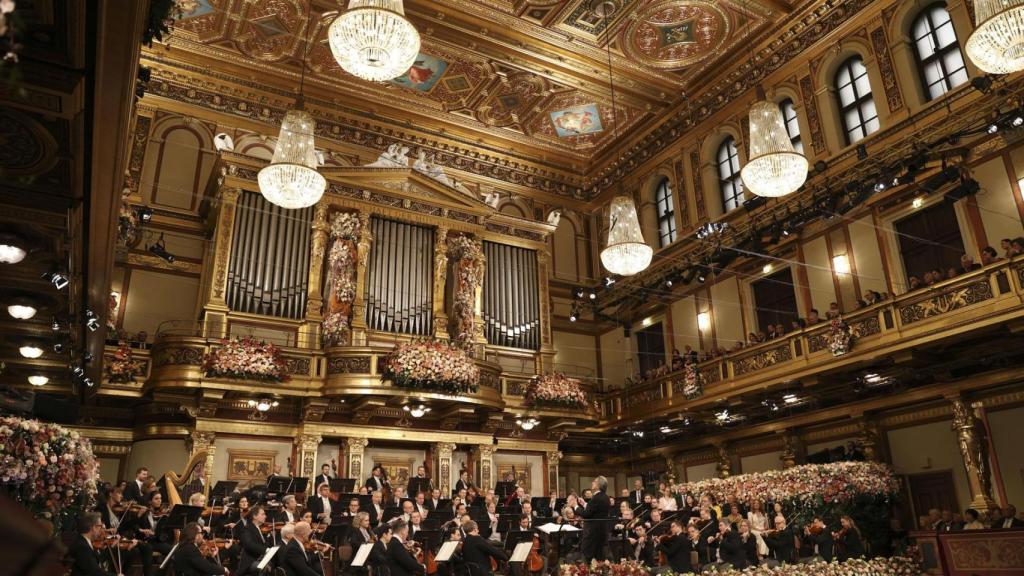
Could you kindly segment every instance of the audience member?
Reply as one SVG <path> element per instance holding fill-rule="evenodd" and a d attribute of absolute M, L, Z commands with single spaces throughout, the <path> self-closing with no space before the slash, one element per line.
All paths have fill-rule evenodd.
<path fill-rule="evenodd" d="M 998 261 L 1003 260 L 998 255 L 995 249 L 990 246 L 986 246 L 986 247 L 982 249 L 981 256 L 981 262 L 984 267 Z"/>

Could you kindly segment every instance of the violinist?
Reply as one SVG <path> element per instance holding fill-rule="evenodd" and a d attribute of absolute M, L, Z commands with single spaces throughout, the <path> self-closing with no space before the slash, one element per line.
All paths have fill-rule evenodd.
<path fill-rule="evenodd" d="M 176 576 L 211 576 L 228 574 L 228 570 L 218 563 L 204 556 L 200 549 L 203 541 L 203 529 L 196 523 L 188 523 L 182 532 L 180 543 L 173 557 L 175 572 Z"/>
<path fill-rule="evenodd" d="M 739 533 L 744 552 L 749 566 L 759 566 L 758 542 L 755 535 L 751 531 L 750 523 L 746 520 L 741 520 L 739 524 Z"/>
<path fill-rule="evenodd" d="M 646 528 L 642 525 L 637 525 L 628 541 L 632 558 L 648 568 L 657 568 L 657 563 L 655 553 L 656 543 L 652 538 L 647 536 Z"/>
<path fill-rule="evenodd" d="M 157 534 L 157 529 L 158 521 L 165 516 L 168 511 L 163 506 L 162 496 L 159 491 L 154 491 L 149 493 L 149 508 L 139 519 L 137 531 L 142 540 L 149 544 L 153 551 L 158 552 L 165 556 L 170 552 L 172 546 L 166 533 L 162 534 Z"/>
<path fill-rule="evenodd" d="M 833 549 L 834 541 L 831 532 L 828 530 L 823 521 L 819 516 L 815 516 L 811 524 L 805 528 L 805 533 L 807 541 L 811 543 L 816 552 L 816 555 L 821 557 L 826 562 L 831 562 L 833 555 Z"/>
<path fill-rule="evenodd" d="M 147 512 L 146 508 L 133 502 L 126 503 L 123 499 L 123 490 L 118 487 L 113 487 L 107 493 L 105 498 L 101 497 L 101 501 L 97 511 L 100 515 L 108 534 L 115 534 L 127 538 L 133 538 L 139 518 Z M 143 576 L 151 576 L 154 572 L 152 555 L 153 551 L 151 546 L 143 541 L 138 541 L 131 549 L 124 552 L 122 563 L 133 564 L 136 560 L 143 566 Z"/>
<path fill-rule="evenodd" d="M 114 576 L 99 565 L 99 555 L 93 546 L 93 541 L 103 540 L 106 534 L 103 524 L 98 513 L 84 513 L 76 520 L 76 530 L 79 536 L 73 539 L 67 552 L 71 562 L 71 576 Z"/>
<path fill-rule="evenodd" d="M 342 516 L 349 517 L 356 517 L 360 512 L 360 503 L 358 498 L 351 498 L 348 503 L 348 507 L 342 512 Z"/>
<path fill-rule="evenodd" d="M 492 576 L 492 564 L 490 560 L 493 559 L 498 562 L 508 561 L 508 555 L 503 549 L 481 536 L 478 524 L 474 521 L 470 520 L 463 524 L 463 528 L 466 534 L 462 552 L 463 558 L 466 563 L 475 565 L 477 569 L 476 573 L 486 576 Z"/>
<path fill-rule="evenodd" d="M 388 550 L 393 534 L 391 526 L 386 523 L 377 527 L 375 531 L 375 542 L 369 554 L 368 563 L 369 567 L 373 569 L 375 573 L 384 573 L 388 565 Z"/>
<path fill-rule="evenodd" d="M 364 512 L 358 512 L 355 516 L 352 522 L 352 528 L 348 533 L 348 541 L 352 548 L 353 552 L 357 551 L 363 544 L 375 541 L 375 538 L 371 530 L 370 523 L 370 518 L 368 514 Z"/>
<path fill-rule="evenodd" d="M 859 558 L 865 555 L 864 549 L 859 530 L 854 521 L 850 516 L 845 515 L 841 517 L 841 528 L 838 532 L 833 534 L 837 553 L 836 555 L 839 562 L 843 562 L 851 558 Z"/>
<path fill-rule="evenodd" d="M 237 539 L 236 527 L 240 525 L 241 520 L 248 517 L 249 511 L 249 501 L 248 497 L 243 495 L 238 498 L 237 505 L 229 510 L 226 510 L 223 516 L 223 528 L 227 530 L 231 531 L 233 537 Z"/>
<path fill-rule="evenodd" d="M 701 537 L 701 533 L 695 524 L 690 524 L 687 528 L 686 548 L 691 566 L 691 571 L 697 573 L 702 565 L 710 563 L 710 550 L 705 539 Z"/>
<path fill-rule="evenodd" d="M 408 526 L 402 519 L 396 519 L 391 524 L 392 536 L 387 546 L 387 558 L 386 562 L 391 576 L 409 576 L 426 572 L 425 568 L 417 562 L 414 556 L 407 548 L 405 543 L 408 532 Z"/>
<path fill-rule="evenodd" d="M 247 518 L 243 517 L 235 528 L 236 535 L 241 544 L 241 552 L 237 571 L 239 576 L 245 576 L 256 572 L 255 568 L 257 563 L 264 555 L 267 549 L 267 542 L 259 527 L 266 522 L 266 511 L 260 506 L 256 506 L 250 510 Z"/>
<path fill-rule="evenodd" d="M 795 546 L 794 547 L 795 536 L 787 527 L 785 519 L 781 516 L 776 516 L 774 522 L 774 530 L 765 531 L 762 536 L 770 552 L 771 557 L 778 563 L 788 563 L 793 562 Z"/>
<path fill-rule="evenodd" d="M 718 548 L 718 557 L 721 564 L 728 564 L 737 570 L 744 570 L 747 566 L 747 559 L 744 551 L 742 542 L 738 534 L 732 530 L 731 524 L 728 520 L 724 518 L 718 522 L 719 534 L 709 537 L 709 545 L 713 542 L 717 542 Z"/>
<path fill-rule="evenodd" d="M 321 523 L 329 525 L 331 520 L 332 510 L 338 508 L 338 502 L 332 498 L 329 484 L 320 484 L 317 496 L 308 500 L 306 504 L 308 508 L 313 514 L 315 521 Z M 358 500 L 356 500 L 357 505 L 358 507 Z"/>
<path fill-rule="evenodd" d="M 305 545 L 309 538 L 312 530 L 309 524 L 302 522 L 292 525 L 293 536 L 279 552 L 282 556 L 279 562 L 279 566 L 287 576 L 322 576 L 322 570 L 319 560 L 314 553 L 306 550 Z"/>
<path fill-rule="evenodd" d="M 381 466 L 377 465 L 372 468 L 371 475 L 366 481 L 364 485 L 369 492 L 377 493 L 383 490 L 387 482 L 383 475 L 383 470 Z"/>
<path fill-rule="evenodd" d="M 657 551 L 664 553 L 666 562 L 671 571 L 680 574 L 695 571 L 691 569 L 690 547 L 688 545 L 687 539 L 684 533 L 682 522 L 678 520 L 673 520 L 670 525 L 669 533 L 660 537 L 656 547 Z"/>
<path fill-rule="evenodd" d="M 299 521 L 298 505 L 295 496 L 292 494 L 287 494 L 282 499 L 282 509 L 275 515 L 277 516 L 276 520 L 281 522 L 292 523 Z"/>

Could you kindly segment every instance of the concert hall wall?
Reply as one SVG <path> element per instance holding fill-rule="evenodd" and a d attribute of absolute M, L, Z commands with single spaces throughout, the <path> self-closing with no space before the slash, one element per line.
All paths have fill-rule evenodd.
<path fill-rule="evenodd" d="M 940 421 L 888 431 L 887 436 L 894 469 L 899 474 L 910 474 L 951 470 L 956 490 L 956 496 L 961 508 L 965 508 L 971 501 L 967 478 L 959 451 L 957 441 L 949 420 Z"/>
<path fill-rule="evenodd" d="M 120 479 L 129 480 L 135 478 L 135 471 L 140 467 L 147 467 L 151 474 L 158 476 L 164 474 L 167 470 L 181 471 L 182 464 L 188 460 L 189 455 L 183 439 L 154 439 L 134 442 L 131 446 L 126 469 L 121 471 Z"/>
<path fill-rule="evenodd" d="M 1014 503 L 1020 507 L 1024 504 L 1024 450 L 1021 445 L 1021 440 L 1024 436 L 1024 406 L 1003 410 L 993 411 L 987 416 L 992 433 L 992 439 L 997 456 L 1008 502 Z"/>

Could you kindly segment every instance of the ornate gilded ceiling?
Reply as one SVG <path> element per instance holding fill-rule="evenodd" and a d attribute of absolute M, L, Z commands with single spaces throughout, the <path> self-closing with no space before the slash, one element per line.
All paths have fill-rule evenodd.
<path fill-rule="evenodd" d="M 158 47 L 153 54 L 167 61 L 197 59 L 225 74 L 268 84 L 277 89 L 296 90 L 306 34 L 311 38 L 307 64 L 307 92 L 318 98 L 335 99 L 340 105 L 406 124 L 411 123 L 493 145 L 567 163 L 580 173 L 617 138 L 651 121 L 681 101 L 685 92 L 704 80 L 703 74 L 741 46 L 746 37 L 785 15 L 789 5 L 779 1 L 709 0 L 452 0 L 446 1 L 406 0 L 406 12 L 423 36 L 422 56 L 405 76 L 383 84 L 366 83 L 341 71 L 326 42 L 326 32 L 336 10 L 346 4 L 316 0 L 309 19 L 307 0 L 189 0 L 174 30 L 170 53 Z M 617 114 L 613 115 L 608 74 L 609 57 L 615 72 Z"/>

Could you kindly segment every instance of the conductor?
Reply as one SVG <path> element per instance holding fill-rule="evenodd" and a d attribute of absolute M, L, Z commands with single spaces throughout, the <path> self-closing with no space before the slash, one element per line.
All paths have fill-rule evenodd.
<path fill-rule="evenodd" d="M 586 502 L 580 516 L 588 522 L 582 546 L 585 560 L 588 564 L 593 560 L 604 561 L 605 557 L 604 551 L 607 543 L 607 529 L 606 525 L 610 510 L 610 502 L 606 493 L 608 482 L 604 476 L 598 476 L 592 482 L 591 488 L 593 495 L 590 500 Z"/>

